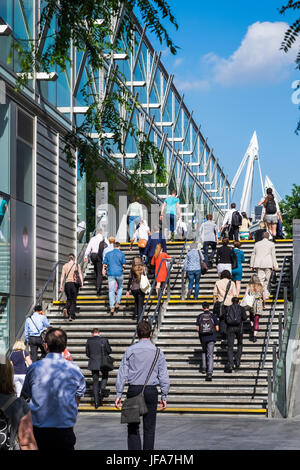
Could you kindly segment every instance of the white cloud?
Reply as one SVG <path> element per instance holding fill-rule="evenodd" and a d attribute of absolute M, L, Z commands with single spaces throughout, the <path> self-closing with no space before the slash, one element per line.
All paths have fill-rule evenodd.
<path fill-rule="evenodd" d="M 182 91 L 191 90 L 201 91 L 205 91 L 209 90 L 211 85 L 209 81 L 205 79 L 201 80 L 184 80 L 176 79 L 175 77 L 175 84 L 178 89 L 178 90 Z"/>
<path fill-rule="evenodd" d="M 282 22 L 256 22 L 249 27 L 247 33 L 238 49 L 228 58 L 223 58 L 218 56 L 213 53 L 208 54 L 203 58 L 205 63 L 212 67 L 212 75 L 213 81 L 225 85 L 231 85 L 239 83 L 277 82 L 287 77 L 295 60 L 297 49 L 296 45 L 294 51 L 287 54 L 279 49 L 289 24 Z"/>
<path fill-rule="evenodd" d="M 177 68 L 178 67 L 183 63 L 184 59 L 182 58 L 177 58 L 174 62 L 174 68 Z"/>

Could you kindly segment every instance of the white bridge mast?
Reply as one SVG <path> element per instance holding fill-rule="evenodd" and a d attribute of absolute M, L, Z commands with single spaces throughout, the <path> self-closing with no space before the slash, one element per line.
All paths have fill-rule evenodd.
<path fill-rule="evenodd" d="M 264 187 L 263 183 L 261 170 L 259 156 L 259 149 L 257 135 L 255 130 L 247 150 L 242 161 L 238 170 L 232 182 L 231 187 L 231 200 L 233 200 L 233 196 L 238 182 L 240 178 L 242 172 L 248 160 L 248 164 L 245 177 L 243 190 L 239 208 L 241 212 L 246 212 L 249 217 L 252 211 L 252 203 L 253 185 L 254 169 L 255 161 L 259 162 L 258 163 L 260 177 L 262 192 L 262 197 L 264 194 Z"/>

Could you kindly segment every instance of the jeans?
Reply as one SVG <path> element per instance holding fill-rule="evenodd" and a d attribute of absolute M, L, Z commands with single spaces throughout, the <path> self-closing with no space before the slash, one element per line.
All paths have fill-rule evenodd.
<path fill-rule="evenodd" d="M 237 365 L 240 365 L 241 355 L 242 355 L 243 341 L 243 328 L 240 324 L 240 326 L 227 326 L 227 332 L 228 354 L 228 366 L 232 368 L 233 368 L 234 364 L 233 351 L 235 338 L 237 338 L 238 346 L 236 355 L 235 359 Z"/>
<path fill-rule="evenodd" d="M 207 266 L 208 264 L 208 260 L 213 260 L 215 256 L 217 244 L 216 242 L 208 241 L 204 242 L 203 245 L 204 259 Z M 208 257 L 208 250 L 210 246 L 212 250 L 210 257 Z"/>
<path fill-rule="evenodd" d="M 175 221 L 176 215 L 174 214 L 167 214 L 168 225 L 169 231 L 173 234 L 175 230 Z"/>
<path fill-rule="evenodd" d="M 143 450 L 154 450 L 156 419 L 158 396 L 158 391 L 156 386 L 146 386 L 144 394 L 145 401 L 148 409 L 148 413 L 143 416 Z M 128 424 L 128 450 L 142 450 L 142 447 L 139 429 L 139 423 L 135 423 L 133 424 Z M 139 394 L 142 390 L 143 386 L 141 385 L 129 385 L 127 394 L 127 398 L 133 397 Z"/>
<path fill-rule="evenodd" d="M 76 304 L 78 292 L 78 290 L 74 282 L 66 282 L 65 285 L 65 293 L 67 297 L 66 307 L 69 319 L 70 318 L 75 319 L 76 308 Z"/>
<path fill-rule="evenodd" d="M 108 371 L 106 370 L 101 370 L 102 374 L 102 378 L 100 388 L 99 385 L 99 370 L 92 370 L 93 388 L 93 393 L 95 402 L 99 402 L 99 387 L 100 389 L 100 393 L 103 393 L 106 387 L 108 379 Z"/>
<path fill-rule="evenodd" d="M 194 299 L 198 299 L 199 292 L 200 286 L 201 270 L 196 270 L 198 271 L 187 271 L 188 279 L 189 279 L 188 288 L 189 291 L 192 291 L 194 283 L 195 283 L 195 286 Z"/>
<path fill-rule="evenodd" d="M 74 433 L 73 428 L 44 428 L 33 426 L 33 430 L 37 445 L 39 450 L 47 450 L 52 451 L 57 449 L 66 450 L 73 450 L 76 442 L 76 438 Z"/>
<path fill-rule="evenodd" d="M 211 342 L 203 342 L 202 345 L 202 369 L 206 371 L 209 374 L 213 374 L 214 360 L 214 348 L 215 342 L 213 341 L 209 341 Z"/>
<path fill-rule="evenodd" d="M 129 216 L 128 218 L 129 232 L 129 236 L 132 240 L 136 225 L 140 221 L 140 217 L 138 216 Z"/>
<path fill-rule="evenodd" d="M 109 299 L 110 309 L 114 308 L 115 304 L 115 303 L 120 304 L 123 290 L 123 275 L 121 276 L 108 276 L 109 292 Z M 115 287 L 116 281 L 118 286 L 116 298 L 115 295 Z"/>

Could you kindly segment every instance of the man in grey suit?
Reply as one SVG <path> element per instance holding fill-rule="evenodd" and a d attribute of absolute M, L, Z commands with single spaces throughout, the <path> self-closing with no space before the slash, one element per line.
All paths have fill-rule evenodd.
<path fill-rule="evenodd" d="M 263 286 L 265 299 L 269 298 L 270 294 L 268 290 L 268 286 L 272 270 L 278 270 L 278 265 L 276 257 L 275 246 L 273 242 L 269 241 L 269 233 L 265 232 L 263 235 L 263 239 L 255 244 L 251 257 L 250 266 L 252 270 L 256 269 L 260 281 Z"/>
<path fill-rule="evenodd" d="M 88 369 L 92 371 L 93 385 L 93 392 L 96 410 L 102 403 L 102 401 L 105 395 L 105 389 L 107 384 L 108 378 L 108 370 L 103 368 L 102 369 L 103 355 L 105 354 L 109 355 L 112 351 L 108 341 L 106 338 L 100 337 L 100 331 L 97 327 L 92 330 L 92 337 L 87 340 L 86 347 L 86 354 L 89 359 L 88 365 Z M 99 386 L 99 373 L 101 370 L 102 376 L 101 385 Z M 99 393 L 99 389 L 100 387 L 100 395 Z"/>

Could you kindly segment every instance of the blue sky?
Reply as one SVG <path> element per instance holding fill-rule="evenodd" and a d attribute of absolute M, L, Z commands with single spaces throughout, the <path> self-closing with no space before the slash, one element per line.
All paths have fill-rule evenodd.
<path fill-rule="evenodd" d="M 291 23 L 296 14 L 281 16 L 278 11 L 284 0 L 257 1 L 217 0 L 210 2 L 195 0 L 169 0 L 179 26 L 179 31 L 167 26 L 172 38 L 180 48 L 176 56 L 172 56 L 164 45 L 160 46 L 155 41 L 155 47 L 163 51 L 162 60 L 168 72 L 175 75 L 174 83 L 180 93 L 185 95 L 185 101 L 189 109 L 194 111 L 194 118 L 197 124 L 202 124 L 202 131 L 231 181 L 247 148 L 253 132 L 257 130 L 263 176 L 268 175 L 282 197 L 291 192 L 293 183 L 299 184 L 300 152 L 300 137 L 294 133 L 300 115 L 299 106 L 292 102 L 293 82 L 300 79 L 300 72 L 295 69 L 294 59 L 297 49 L 287 54 L 279 50 L 286 27 L 285 23 Z M 262 197 L 256 171 L 256 182 L 254 186 L 254 203 Z M 239 201 L 240 187 L 235 198 Z"/>

